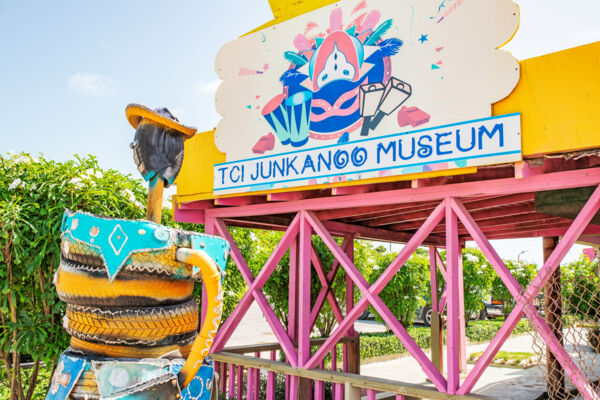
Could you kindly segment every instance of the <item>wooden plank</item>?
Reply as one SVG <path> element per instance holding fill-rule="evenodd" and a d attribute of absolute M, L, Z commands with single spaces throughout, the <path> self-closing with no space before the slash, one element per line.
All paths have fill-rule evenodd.
<path fill-rule="evenodd" d="M 316 369 L 306 369 L 294 367 L 281 362 L 263 359 L 221 351 L 222 352 L 212 353 L 211 357 L 216 361 L 249 367 L 294 376 L 344 385 L 348 382 L 354 386 L 378 391 L 391 392 L 407 396 L 412 396 L 436 400 L 473 400 L 477 399 L 486 400 L 496 400 L 488 396 L 471 394 L 465 395 L 450 395 L 422 385 L 406 383 L 385 379 L 358 375 L 336 371 L 331 371 Z"/>
<path fill-rule="evenodd" d="M 257 344 L 234 346 L 227 347 L 222 350 L 229 353 L 242 354 L 260 352 L 265 352 L 272 351 L 281 350 L 281 344 L 277 342 L 273 343 Z M 310 343 L 312 347 L 313 346 L 320 346 L 326 342 L 327 338 L 319 338 L 317 339 L 311 339 Z M 340 338 L 339 343 L 354 343 L 358 341 L 358 337 L 349 337 L 345 336 L 345 337 Z M 297 348 L 297 342 L 292 342 L 293 346 Z"/>

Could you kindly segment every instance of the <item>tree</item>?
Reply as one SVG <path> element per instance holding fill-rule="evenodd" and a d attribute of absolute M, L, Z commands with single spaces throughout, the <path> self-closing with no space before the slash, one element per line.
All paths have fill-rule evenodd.
<path fill-rule="evenodd" d="M 417 311 L 420 307 L 425 305 L 428 294 L 429 259 L 426 251 L 420 251 L 414 253 L 394 276 L 381 292 L 379 296 L 394 315 L 398 318 L 400 323 L 406 327 L 413 323 Z M 369 278 L 369 283 L 373 283 L 377 280 L 396 257 L 398 253 L 392 252 L 387 252 L 379 255 L 376 260 L 376 264 L 372 267 L 372 272 Z M 377 321 L 384 322 L 382 318 L 375 312 Z"/>
<path fill-rule="evenodd" d="M 52 285 L 52 277 L 59 263 L 60 230 L 64 209 L 80 209 L 93 213 L 131 219 L 142 218 L 144 214 L 145 189 L 142 184 L 128 175 L 123 175 L 113 170 L 102 170 L 94 157 L 77 157 L 73 160 L 62 163 L 22 153 L 14 156 L 0 156 L 0 278 L 2 294 L 0 298 L 0 354 L 11 391 L 11 399 L 31 399 L 37 382 L 40 362 L 54 367 L 58 356 L 68 345 L 69 339 L 60 322 L 64 311 L 64 304 L 60 302 Z M 22 377 L 19 356 L 23 354 L 31 356 L 34 361 L 34 367 L 26 380 Z"/>
<path fill-rule="evenodd" d="M 523 290 L 528 287 L 535 276 L 537 271 L 536 265 L 522 261 L 504 260 L 507 267 L 519 284 Z M 514 298 L 500 278 L 500 277 L 496 275 L 492 285 L 492 294 L 493 298 L 504 302 L 504 307 L 503 311 L 506 316 L 512 311 L 516 303 Z"/>

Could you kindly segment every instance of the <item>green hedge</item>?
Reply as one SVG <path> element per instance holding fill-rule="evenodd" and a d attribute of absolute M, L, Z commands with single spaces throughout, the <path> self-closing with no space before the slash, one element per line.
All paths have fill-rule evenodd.
<path fill-rule="evenodd" d="M 397 337 L 391 332 L 385 332 L 381 333 L 364 333 L 360 335 L 360 353 L 361 361 L 384 356 L 404 354 L 406 350 Z M 471 321 L 466 328 L 466 336 L 470 343 L 477 343 L 490 341 L 500 329 L 504 321 L 502 320 L 490 320 L 486 321 Z M 412 326 L 407 329 L 408 332 L 420 348 L 426 349 L 431 347 L 430 334 L 430 328 Z M 526 319 L 519 321 L 512 333 L 514 335 L 529 332 L 530 326 Z M 342 355 L 338 352 L 338 359 L 342 360 Z"/>

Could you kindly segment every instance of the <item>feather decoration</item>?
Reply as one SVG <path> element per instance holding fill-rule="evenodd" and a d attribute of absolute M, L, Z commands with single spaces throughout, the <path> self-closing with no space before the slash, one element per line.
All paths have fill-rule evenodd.
<path fill-rule="evenodd" d="M 343 12 L 341 8 L 335 8 L 335 9 L 331 11 L 330 18 L 330 29 L 329 27 L 328 33 L 335 31 L 342 30 L 343 28 Z"/>
<path fill-rule="evenodd" d="M 372 30 L 380 20 L 381 16 L 380 12 L 376 10 L 374 10 L 369 13 L 364 21 L 361 25 L 359 29 L 358 28 L 359 33 L 361 33 Z"/>
<path fill-rule="evenodd" d="M 296 48 L 299 52 L 310 50 L 312 46 L 311 45 L 310 41 L 303 35 L 302 34 L 298 34 L 294 39 L 293 43 Z"/>
<path fill-rule="evenodd" d="M 307 78 L 307 75 L 301 73 L 296 69 L 290 69 L 286 71 L 281 75 L 280 80 L 283 84 L 285 86 L 289 86 L 290 84 L 297 83 L 301 82 Z"/>
<path fill-rule="evenodd" d="M 388 38 L 390 39 L 383 40 L 379 45 L 380 48 L 384 57 L 387 57 L 392 56 L 397 54 L 400 48 L 403 44 L 403 41 L 397 38 Z"/>
<path fill-rule="evenodd" d="M 379 39 L 391 28 L 392 24 L 392 19 L 388 19 L 379 25 L 370 36 L 366 39 L 365 44 L 367 46 L 371 45 L 371 46 L 376 44 Z"/>
<path fill-rule="evenodd" d="M 291 63 L 292 63 L 298 67 L 302 66 L 308 62 L 303 56 L 299 55 L 298 54 L 291 51 L 287 51 L 284 53 L 284 57 Z"/>

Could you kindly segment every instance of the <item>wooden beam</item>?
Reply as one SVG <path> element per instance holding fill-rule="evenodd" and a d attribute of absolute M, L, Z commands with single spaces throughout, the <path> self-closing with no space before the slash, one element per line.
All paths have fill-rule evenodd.
<path fill-rule="evenodd" d="M 248 205 L 266 203 L 266 196 L 240 196 L 238 197 L 230 197 L 218 198 L 214 199 L 214 204 L 218 206 L 244 206 Z"/>
<path fill-rule="evenodd" d="M 401 383 L 396 381 L 341 372 L 316 369 L 305 369 L 292 367 L 285 363 L 221 351 L 210 355 L 215 361 L 275 372 L 280 374 L 296 376 L 313 380 L 329 382 L 345 385 L 347 381 L 354 386 L 362 388 L 391 392 L 401 395 L 438 400 L 497 400 L 491 397 L 480 395 L 450 395 L 426 386 L 406 383 Z"/>

